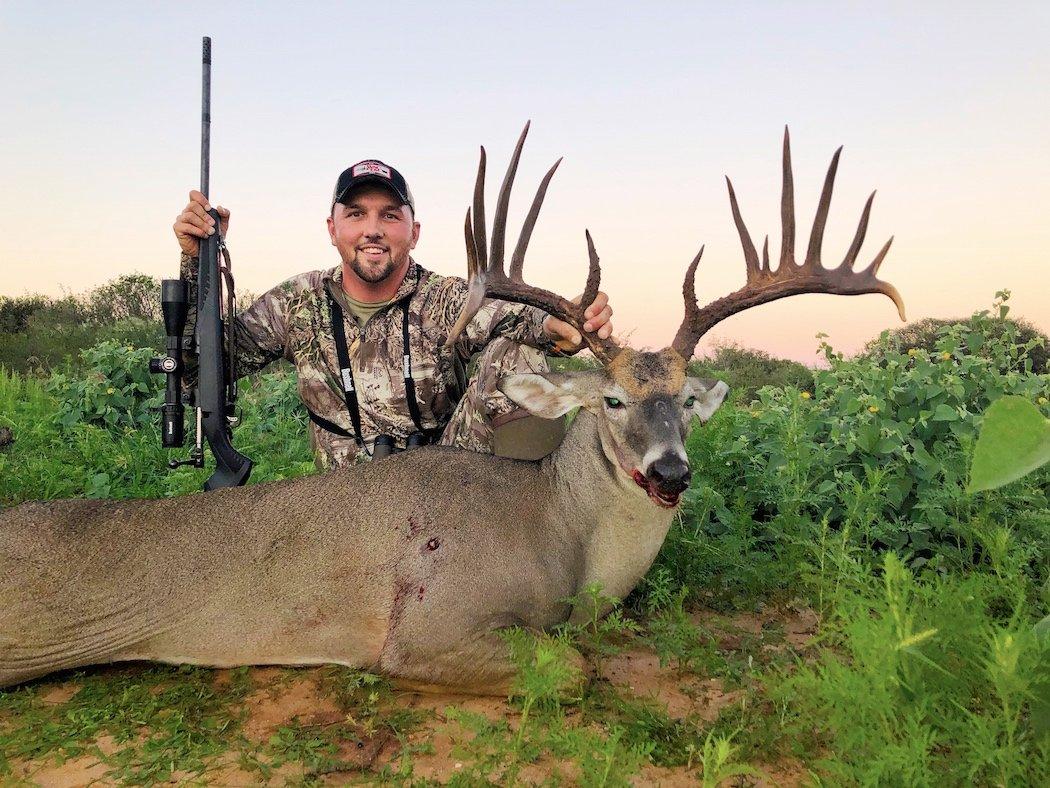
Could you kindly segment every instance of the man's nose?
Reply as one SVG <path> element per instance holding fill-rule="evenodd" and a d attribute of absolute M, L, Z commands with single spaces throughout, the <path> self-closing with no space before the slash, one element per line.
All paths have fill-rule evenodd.
<path fill-rule="evenodd" d="M 383 231 L 381 222 L 378 216 L 367 216 L 363 234 L 370 239 L 377 239 L 383 236 Z"/>

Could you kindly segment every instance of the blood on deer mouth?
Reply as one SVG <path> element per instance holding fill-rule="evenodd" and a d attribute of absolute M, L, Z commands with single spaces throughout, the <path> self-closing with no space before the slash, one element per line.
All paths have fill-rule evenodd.
<path fill-rule="evenodd" d="M 660 491 L 650 478 L 649 480 L 640 470 L 636 469 L 631 472 L 632 479 L 641 487 L 645 490 L 652 501 L 663 508 L 673 508 L 678 505 L 680 497 L 680 493 L 674 493 L 669 495 Z"/>

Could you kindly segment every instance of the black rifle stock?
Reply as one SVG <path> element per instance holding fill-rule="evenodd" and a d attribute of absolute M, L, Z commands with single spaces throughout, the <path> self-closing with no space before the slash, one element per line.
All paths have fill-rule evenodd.
<path fill-rule="evenodd" d="M 234 283 L 229 270 L 229 259 L 220 230 L 220 216 L 214 208 L 208 211 L 217 232 L 200 241 L 194 347 L 185 349 L 182 337 L 187 307 L 187 283 L 182 279 L 164 280 L 162 284 L 162 304 L 168 336 L 167 357 L 151 361 L 151 371 L 167 373 L 168 377 L 166 401 L 162 409 L 162 440 L 165 447 L 183 446 L 184 412 L 181 400 L 181 380 L 184 370 L 181 355 L 184 350 L 196 352 L 198 360 L 198 378 L 192 397 L 196 412 L 196 444 L 188 460 L 171 460 L 168 465 L 173 468 L 185 464 L 204 467 L 202 438 L 206 439 L 215 459 L 216 468 L 204 485 L 205 490 L 244 485 L 254 464 L 233 447 L 231 425 L 235 420 L 237 385 L 232 330 L 235 313 Z M 210 96 L 211 40 L 203 38 L 202 87 L 201 191 L 206 198 L 209 193 L 210 158 Z M 224 300 L 226 304 L 225 320 L 223 313 Z"/>

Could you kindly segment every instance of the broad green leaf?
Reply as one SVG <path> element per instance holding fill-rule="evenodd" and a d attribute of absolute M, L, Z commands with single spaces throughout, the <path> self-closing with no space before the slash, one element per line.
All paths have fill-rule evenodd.
<path fill-rule="evenodd" d="M 1042 416 L 1036 406 L 1021 397 L 1003 396 L 987 409 L 974 453 L 969 490 L 973 492 L 997 488 L 1020 478 L 1050 461 L 1050 422 Z"/>
<path fill-rule="evenodd" d="M 939 404 L 933 414 L 933 421 L 953 421 L 960 418 L 956 409 L 946 404 Z"/>

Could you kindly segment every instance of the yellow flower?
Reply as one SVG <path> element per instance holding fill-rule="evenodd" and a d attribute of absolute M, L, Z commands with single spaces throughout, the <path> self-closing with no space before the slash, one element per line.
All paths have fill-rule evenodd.
<path fill-rule="evenodd" d="M 919 351 L 917 348 L 910 348 L 907 352 L 908 356 L 913 357 L 917 355 L 918 355 Z"/>
<path fill-rule="evenodd" d="M 1047 397 L 1043 396 L 1038 398 L 1037 403 L 1040 405 L 1045 405 L 1049 402 L 1048 401 Z"/>
<path fill-rule="evenodd" d="M 801 392 L 801 397 L 804 399 L 808 399 L 812 396 L 811 395 L 808 391 L 805 391 Z"/>
<path fill-rule="evenodd" d="M 947 360 L 951 358 L 952 356 L 950 352 L 946 351 L 942 352 L 941 357 L 943 360 Z"/>
<path fill-rule="evenodd" d="M 761 415 L 761 411 L 751 411 L 750 413 L 751 417 L 756 418 L 757 418 Z"/>
<path fill-rule="evenodd" d="M 112 387 L 108 387 L 106 393 L 109 394 L 113 394 L 115 391 L 116 390 Z"/>
<path fill-rule="evenodd" d="M 868 411 L 873 414 L 879 412 L 879 408 L 875 405 L 872 405 L 868 407 Z"/>

